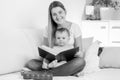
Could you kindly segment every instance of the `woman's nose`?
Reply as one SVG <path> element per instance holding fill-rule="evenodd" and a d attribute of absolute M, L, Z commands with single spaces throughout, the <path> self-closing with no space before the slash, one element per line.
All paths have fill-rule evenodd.
<path fill-rule="evenodd" d="M 57 19 L 60 19 L 60 15 L 58 13 L 57 15 Z"/>

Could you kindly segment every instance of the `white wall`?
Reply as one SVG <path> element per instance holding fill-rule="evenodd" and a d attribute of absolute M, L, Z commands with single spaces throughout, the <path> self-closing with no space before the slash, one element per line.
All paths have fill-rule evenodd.
<path fill-rule="evenodd" d="M 43 27 L 47 25 L 48 9 L 49 4 L 54 0 L 0 0 L 0 27 L 10 27 L 8 28 L 15 27 L 36 27 L 38 28 Z M 85 0 L 60 0 L 65 6 L 67 10 L 67 19 L 70 21 L 77 22 L 75 23 L 81 24 L 78 22 L 80 22 L 83 11 L 84 6 L 85 2 Z"/>

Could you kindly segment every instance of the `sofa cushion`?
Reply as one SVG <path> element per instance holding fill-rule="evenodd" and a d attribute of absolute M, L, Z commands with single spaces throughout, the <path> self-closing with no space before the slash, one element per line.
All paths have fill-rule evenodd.
<path fill-rule="evenodd" d="M 84 69 L 83 70 L 84 74 L 87 74 L 92 73 L 98 71 L 99 71 L 99 60 L 98 53 L 99 45 L 99 41 L 94 41 L 96 42 L 93 42 L 87 50 L 85 54 L 86 54 L 85 57 L 86 65 Z"/>
<path fill-rule="evenodd" d="M 103 68 L 120 68 L 120 47 L 104 47 L 104 48 L 100 56 L 100 67 Z"/>

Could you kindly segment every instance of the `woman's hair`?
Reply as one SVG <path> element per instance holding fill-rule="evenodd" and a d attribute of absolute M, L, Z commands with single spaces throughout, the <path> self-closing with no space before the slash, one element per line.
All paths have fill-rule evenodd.
<path fill-rule="evenodd" d="M 48 14 L 48 37 L 49 43 L 49 47 L 53 47 L 54 43 L 54 34 L 57 28 L 57 25 L 54 21 L 52 17 L 51 10 L 56 7 L 60 7 L 61 8 L 66 12 L 66 10 L 63 4 L 59 1 L 54 1 L 49 5 Z"/>

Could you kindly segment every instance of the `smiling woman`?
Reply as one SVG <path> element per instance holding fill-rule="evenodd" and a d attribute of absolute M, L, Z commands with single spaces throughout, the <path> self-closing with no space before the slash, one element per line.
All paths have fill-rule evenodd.
<path fill-rule="evenodd" d="M 51 12 L 53 20 L 58 24 L 62 24 L 64 22 L 66 14 L 65 10 L 63 10 L 63 9 L 59 7 L 56 7 L 52 9 Z"/>
<path fill-rule="evenodd" d="M 48 26 L 47 26 L 45 31 L 44 34 L 44 40 L 43 44 L 49 47 L 53 48 L 55 45 L 55 40 L 54 33 L 55 33 L 57 29 L 62 28 L 67 28 L 65 29 L 69 30 L 70 34 L 70 39 L 68 43 L 68 44 L 73 46 L 76 47 L 74 48 L 79 47 L 79 51 L 75 54 L 74 58 L 66 63 L 57 67 L 55 67 L 51 69 L 48 68 L 48 72 L 50 70 L 53 74 L 55 76 L 64 76 L 75 75 L 79 72 L 82 71 L 85 65 L 84 55 L 82 51 L 82 38 L 81 31 L 79 25 L 76 24 L 72 22 L 66 20 L 66 14 L 67 12 L 64 6 L 61 2 L 57 1 L 53 1 L 49 6 L 48 13 Z M 38 71 L 43 70 L 43 67 L 41 66 L 45 65 L 43 66 L 48 66 L 48 64 L 43 64 L 43 61 L 36 60 L 33 60 L 29 61 L 26 65 L 26 67 L 32 70 L 36 70 Z M 60 63 L 58 62 L 57 62 L 58 64 Z"/>

